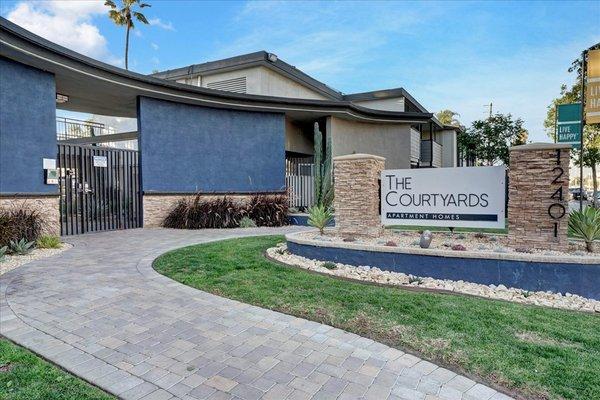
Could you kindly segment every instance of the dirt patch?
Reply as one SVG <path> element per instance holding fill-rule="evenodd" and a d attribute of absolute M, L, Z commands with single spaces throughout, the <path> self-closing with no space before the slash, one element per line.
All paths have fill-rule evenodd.
<path fill-rule="evenodd" d="M 6 364 L 0 365 L 0 373 L 6 373 L 11 371 L 14 367 L 14 365 L 10 363 Z"/>
<path fill-rule="evenodd" d="M 543 337 L 536 333 L 532 332 L 519 332 L 515 334 L 518 339 L 524 342 L 543 346 L 566 347 L 578 347 L 575 344 L 556 340 L 549 338 Z"/>

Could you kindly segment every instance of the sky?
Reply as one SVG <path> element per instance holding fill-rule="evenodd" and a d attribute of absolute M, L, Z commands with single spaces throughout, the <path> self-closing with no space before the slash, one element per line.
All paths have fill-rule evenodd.
<path fill-rule="evenodd" d="M 548 141 L 543 125 L 548 104 L 559 94 L 561 83 L 572 84 L 575 77 L 566 70 L 585 48 L 600 42 L 600 1 L 518 2 L 498 1 L 344 2 L 229 1 L 225 2 L 162 0 L 146 0 L 152 7 L 142 9 L 151 24 L 137 24 L 131 39 L 129 61 L 131 70 L 147 73 L 263 50 L 275 53 L 282 59 L 332 87 L 345 93 L 351 93 L 397 87 L 403 87 L 432 113 L 447 108 L 459 113 L 461 122 L 468 126 L 474 120 L 485 118 L 492 102 L 494 112 L 508 113 L 523 119 L 533 141 Z M 31 31 L 73 50 L 114 65 L 123 66 L 125 30 L 108 19 L 104 1 L 1 1 L 0 14 Z"/>

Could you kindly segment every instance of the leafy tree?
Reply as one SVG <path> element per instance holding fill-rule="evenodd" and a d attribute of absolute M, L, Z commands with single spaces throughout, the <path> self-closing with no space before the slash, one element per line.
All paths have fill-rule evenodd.
<path fill-rule="evenodd" d="M 467 161 L 467 165 L 475 165 L 477 158 L 477 149 L 479 141 L 476 135 L 470 130 L 463 130 L 457 133 L 457 146 L 461 155 L 461 157 Z"/>
<path fill-rule="evenodd" d="M 482 164 L 492 166 L 499 162 L 509 165 L 509 148 L 514 145 L 525 144 L 529 133 L 523 128 L 523 122 L 520 118 L 513 120 L 511 114 L 502 114 L 498 113 L 486 119 L 474 121 L 466 133 L 466 139 L 464 139 L 474 152 L 477 158 Z"/>
<path fill-rule="evenodd" d="M 576 82 L 569 88 L 566 84 L 561 85 L 560 96 L 554 99 L 547 109 L 547 115 L 544 124 L 548 136 L 554 139 L 556 126 L 555 127 L 556 116 L 555 114 L 557 105 L 581 102 L 581 85 L 582 63 L 581 58 L 576 58 L 572 63 L 568 71 L 576 74 Z M 597 174 L 600 163 L 600 124 L 587 124 L 583 130 L 583 137 L 584 145 L 582 161 L 584 167 L 590 168 L 592 172 L 592 177 L 594 197 L 593 203 L 596 208 L 598 206 L 597 199 L 598 186 L 597 183 Z M 580 166 L 581 149 L 574 149 L 571 153 L 574 162 L 576 166 Z M 600 43 L 591 47 L 591 49 L 600 49 Z"/>
<path fill-rule="evenodd" d="M 122 0 L 120 10 L 113 0 L 106 0 L 104 4 L 110 8 L 108 15 L 111 20 L 117 25 L 126 27 L 125 59 L 125 68 L 128 69 L 128 61 L 129 39 L 130 29 L 134 29 L 134 24 L 133 20 L 134 18 L 138 21 L 144 24 L 148 24 L 149 23 L 144 15 L 140 12 L 134 10 L 135 6 L 139 6 L 141 8 L 150 7 L 150 4 L 143 3 L 139 0 Z"/>
<path fill-rule="evenodd" d="M 460 117 L 460 114 L 451 110 L 447 109 L 444 109 L 436 113 L 436 117 L 442 124 L 447 125 L 451 125 L 459 127 L 463 127 L 463 126 L 460 121 L 456 118 L 454 117 Z"/>

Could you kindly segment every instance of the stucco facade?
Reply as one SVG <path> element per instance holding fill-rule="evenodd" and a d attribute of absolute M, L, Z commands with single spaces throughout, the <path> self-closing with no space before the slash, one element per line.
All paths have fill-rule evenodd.
<path fill-rule="evenodd" d="M 392 98 L 377 99 L 358 101 L 354 101 L 355 104 L 365 107 L 375 109 L 391 111 L 397 111 L 401 112 L 405 111 L 405 101 L 404 97 L 394 97 Z"/>
<path fill-rule="evenodd" d="M 52 74 L 0 57 L 0 193 L 43 194 L 58 194 L 57 185 L 46 185 L 44 181 L 43 158 L 57 159 L 55 108 L 55 82 Z"/>
<path fill-rule="evenodd" d="M 209 88 L 214 85 L 220 82 L 243 78 L 245 79 L 245 90 L 234 90 L 241 93 L 273 96 L 291 98 L 300 98 L 324 100 L 326 97 L 304 86 L 265 67 L 259 66 L 230 71 L 226 71 L 184 78 L 177 80 L 180 83 L 184 83 L 196 86 Z M 240 89 L 243 85 L 241 84 L 236 87 Z"/>
<path fill-rule="evenodd" d="M 306 155 L 312 155 L 314 152 L 313 137 L 313 133 L 308 131 L 302 126 L 293 122 L 288 118 L 286 118 L 285 135 L 285 148 L 286 152 L 291 152 Z"/>
<path fill-rule="evenodd" d="M 410 168 L 411 139 L 410 124 L 377 124 L 361 123 L 330 116 L 327 120 L 327 133 L 331 134 L 332 152 L 333 157 L 359 153 L 370 154 L 386 158 L 386 169 L 397 169 Z"/>
<path fill-rule="evenodd" d="M 280 191 L 285 189 L 284 164 L 285 116 L 281 114 L 218 109 L 188 105 L 140 96 L 138 122 L 142 169 L 142 188 L 145 193 L 158 193 L 233 192 L 253 192 Z"/>

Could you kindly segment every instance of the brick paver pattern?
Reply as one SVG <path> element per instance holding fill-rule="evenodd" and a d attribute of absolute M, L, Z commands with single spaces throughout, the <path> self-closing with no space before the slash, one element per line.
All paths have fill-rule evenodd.
<path fill-rule="evenodd" d="M 152 268 L 153 259 L 168 250 L 191 244 L 239 236 L 282 233 L 298 228 L 254 229 L 188 231 L 145 229 L 100 233 L 67 238 L 75 247 L 59 255 L 27 264 L 0 277 L 0 333 L 103 389 L 121 398 L 134 400 L 201 399 L 288 399 L 444 399 L 503 400 L 509 397 L 479 383 L 399 350 L 336 328 L 234 301 L 187 287 L 157 273 Z"/>

